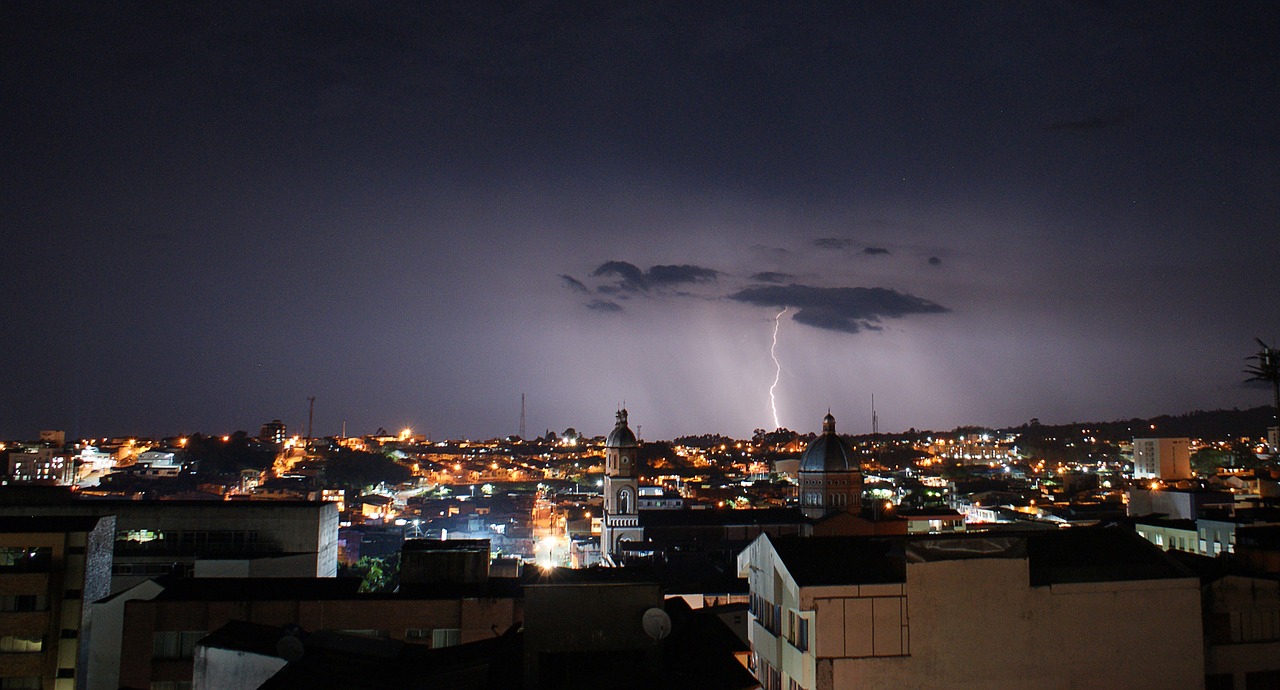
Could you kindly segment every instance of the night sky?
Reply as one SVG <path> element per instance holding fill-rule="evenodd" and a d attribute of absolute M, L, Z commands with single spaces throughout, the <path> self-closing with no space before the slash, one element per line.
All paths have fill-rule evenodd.
<path fill-rule="evenodd" d="M 778 415 L 783 427 L 815 432 L 829 407 L 845 433 L 869 432 L 873 393 L 883 430 L 1109 419 L 1268 403 L 1267 391 L 1243 386 L 1245 357 L 1280 335 L 1280 17 L 1275 2 L 812 3 L 432 2 L 124 3 L 3 2 L 0 6 L 2 123 L 0 436 L 29 438 L 45 427 L 80 436 L 248 431 L 275 417 L 297 430 L 314 394 L 316 435 L 411 427 L 434 438 L 516 434 L 524 392 L 528 429 L 606 433 L 623 402 L 646 439 L 772 427 L 770 347 L 777 313 Z"/>

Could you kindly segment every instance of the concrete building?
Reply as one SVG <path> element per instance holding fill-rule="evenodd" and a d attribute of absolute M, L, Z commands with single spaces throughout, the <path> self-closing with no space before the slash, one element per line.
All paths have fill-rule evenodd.
<path fill-rule="evenodd" d="M 639 496 L 637 480 L 638 442 L 633 432 L 628 428 L 628 411 L 623 409 L 617 412 L 615 426 L 606 438 L 605 449 L 605 475 L 603 481 L 603 516 L 601 532 L 601 557 L 607 561 L 619 550 L 620 543 L 625 541 L 636 542 L 643 540 L 643 532 L 639 523 Z"/>
<path fill-rule="evenodd" d="M 1185 519 L 1173 519 L 1154 516 L 1148 516 L 1134 519 L 1134 526 L 1137 534 L 1165 551 L 1177 551 L 1204 555 L 1199 544 L 1196 521 Z"/>
<path fill-rule="evenodd" d="M 817 518 L 836 512 L 860 512 L 863 486 L 861 466 L 851 447 L 836 434 L 834 417 L 829 413 L 824 417 L 822 434 L 809 444 L 801 460 L 798 472 L 799 478 L 799 494 L 801 507 L 806 517 Z"/>
<path fill-rule="evenodd" d="M 942 535 L 890 538 L 842 537 L 774 540 L 762 535 L 738 556 L 738 573 L 749 581 L 751 597 L 750 636 L 757 675 L 765 688 L 820 690 L 863 688 L 1069 688 L 1074 687 L 1203 688 L 1204 672 L 1199 579 L 1137 536 L 1119 529 L 1077 528 L 1024 534 Z"/>
<path fill-rule="evenodd" d="M 85 516 L 81 517 L 0 517 L 0 688 L 32 688 L 48 690 L 71 690 L 85 688 L 92 631 L 92 609 L 87 604 L 109 593 L 112 536 L 115 530 L 114 517 Z"/>
<path fill-rule="evenodd" d="M 59 515 L 116 516 L 113 555 L 111 592 L 120 592 L 152 577 L 170 574 L 207 576 L 334 577 L 337 573 L 338 510 L 333 503 L 293 501 L 169 501 L 75 500 L 71 492 L 28 497 L 19 492 L 0 492 L 0 515 L 50 516 Z"/>
<path fill-rule="evenodd" d="M 953 509 L 943 508 L 897 508 L 892 511 L 892 516 L 906 521 L 907 525 L 906 532 L 910 534 L 947 533 L 962 532 L 966 530 L 965 516 Z"/>
<path fill-rule="evenodd" d="M 74 457 L 63 451 L 62 446 L 56 447 L 28 447 L 11 451 L 8 456 L 8 469 L 10 480 L 16 483 L 31 484 L 72 485 L 75 480 Z"/>
<path fill-rule="evenodd" d="M 1204 625 L 1206 640 L 1206 690 L 1243 690 L 1280 687 L 1280 584 L 1274 576 L 1264 577 L 1239 574 L 1227 574 L 1210 581 L 1204 588 Z"/>
<path fill-rule="evenodd" d="M 1205 510 L 1216 509 L 1231 511 L 1235 505 L 1235 496 L 1229 492 L 1202 489 L 1150 488 L 1131 486 L 1127 492 L 1127 514 L 1132 517 L 1139 517 L 1157 514 L 1173 519 L 1196 520 Z"/>
<path fill-rule="evenodd" d="M 279 419 L 275 419 L 262 425 L 258 438 L 258 440 L 264 443 L 277 444 L 283 444 L 287 437 L 287 429 L 285 424 Z"/>
<path fill-rule="evenodd" d="M 139 688 L 157 687 L 153 684 L 192 682 L 195 644 L 210 632 L 236 620 L 272 626 L 294 625 L 310 631 L 332 631 L 378 639 L 411 642 L 436 648 L 489 639 L 524 618 L 518 583 L 497 581 L 466 586 L 450 583 L 429 587 L 421 586 L 406 594 L 364 594 L 357 592 L 359 580 L 332 578 L 187 578 L 162 582 L 164 589 L 148 599 L 134 599 L 125 603 L 119 658 L 118 685 Z"/>
<path fill-rule="evenodd" d="M 659 486 L 640 486 L 639 491 L 639 498 L 638 509 L 643 510 L 680 510 L 686 507 L 685 499 L 679 493 L 665 489 Z"/>
<path fill-rule="evenodd" d="M 1190 438 L 1135 438 L 1133 442 L 1133 479 L 1150 479 L 1171 480 L 1188 479 L 1192 477 L 1190 462 Z"/>

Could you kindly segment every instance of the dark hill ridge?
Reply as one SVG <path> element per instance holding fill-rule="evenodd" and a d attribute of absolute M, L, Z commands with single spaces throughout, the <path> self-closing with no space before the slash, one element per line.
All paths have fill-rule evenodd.
<path fill-rule="evenodd" d="M 1081 429 L 1088 429 L 1090 435 L 1102 440 L 1119 441 L 1140 437 L 1185 437 L 1219 439 L 1223 440 L 1244 437 L 1265 437 L 1267 428 L 1275 425 L 1274 409 L 1270 406 L 1261 406 L 1242 410 L 1238 409 L 1205 411 L 1198 410 L 1178 415 L 1162 415 L 1146 419 L 1136 418 L 1106 422 L 1089 422 L 1058 425 L 1041 425 L 1034 427 L 1028 424 L 1008 430 L 1021 433 L 1034 433 L 1037 429 L 1041 434 L 1054 435 L 1079 434 Z"/>
<path fill-rule="evenodd" d="M 964 426 L 943 432 L 913 429 L 899 433 L 881 433 L 877 438 L 884 440 L 913 440 L 933 435 L 952 435 L 1003 431 L 1020 435 L 1024 439 L 1078 439 L 1085 435 L 1092 436 L 1100 442 L 1116 442 L 1145 437 L 1188 437 L 1220 440 L 1237 439 L 1241 437 L 1265 438 L 1267 427 L 1276 425 L 1274 408 L 1265 405 L 1247 409 L 1215 410 L 1208 411 L 1198 410 L 1181 414 L 1107 421 L 1073 422 L 1066 424 L 1025 424 L 1010 427 L 980 426 Z M 871 440 L 872 434 L 845 436 L 854 442 Z"/>

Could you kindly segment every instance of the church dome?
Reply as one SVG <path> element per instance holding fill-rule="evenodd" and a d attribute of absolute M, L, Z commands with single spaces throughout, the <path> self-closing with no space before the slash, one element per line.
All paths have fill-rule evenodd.
<path fill-rule="evenodd" d="M 629 429 L 627 419 L 628 414 L 626 408 L 617 412 L 617 420 L 614 428 L 607 437 L 605 446 L 609 448 L 620 448 L 637 447 L 638 443 L 636 437 L 633 432 Z"/>
<path fill-rule="evenodd" d="M 810 443 L 802 457 L 799 469 L 802 472 L 846 472 L 860 470 L 860 464 L 854 455 L 852 448 L 835 433 L 835 418 L 829 412 L 824 418 L 823 433 Z"/>

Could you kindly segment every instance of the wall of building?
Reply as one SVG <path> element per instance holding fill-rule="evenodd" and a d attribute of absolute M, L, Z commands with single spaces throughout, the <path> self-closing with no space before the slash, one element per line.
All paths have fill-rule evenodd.
<path fill-rule="evenodd" d="M 434 630 L 457 630 L 457 643 L 464 643 L 491 638 L 522 619 L 523 609 L 519 600 L 479 598 L 430 600 L 395 597 L 364 597 L 350 600 L 286 601 L 187 601 L 135 600 L 127 603 L 123 628 L 119 679 L 121 685 L 145 688 L 153 681 L 192 680 L 193 658 L 153 659 L 153 644 L 157 633 L 207 633 L 235 620 L 274 626 L 296 624 L 306 631 L 355 631 L 387 638 L 429 644 Z"/>
<path fill-rule="evenodd" d="M 831 688 L 910 687 L 918 688 L 1069 687 L 1202 688 L 1204 665 L 1198 580 L 1188 579 L 1073 584 L 1030 587 L 1027 560 L 991 558 L 911 564 L 907 568 L 906 600 L 909 611 L 909 656 L 862 659 L 819 659 L 819 666 L 831 664 Z"/>
<path fill-rule="evenodd" d="M 246 549 L 252 548 L 254 556 L 277 556 L 287 554 L 310 554 L 303 570 L 276 568 L 269 572 L 274 576 L 300 576 L 335 577 L 337 573 L 338 511 L 333 503 L 307 502 L 235 501 L 184 502 L 172 501 L 77 501 L 65 504 L 30 506 L 0 506 L 0 515 L 116 515 L 113 562 L 116 573 L 111 582 L 111 593 L 117 593 L 162 573 L 145 571 L 147 566 L 185 563 L 190 567 L 197 559 L 197 548 L 191 545 L 198 537 L 215 532 L 224 538 L 235 533 L 253 534 L 255 541 L 251 547 L 228 540 L 223 544 L 205 542 L 199 549 L 204 557 L 216 559 L 224 551 L 225 557 L 244 558 Z M 192 536 L 191 543 L 132 542 L 122 537 L 128 533 L 144 532 Z"/>
<path fill-rule="evenodd" d="M 66 518 L 48 521 L 25 532 L 22 528 L 0 531 L 0 547 L 25 550 L 42 549 L 49 555 L 32 565 L 10 566 L 0 572 L 0 595 L 13 602 L 0 611 L 0 636 L 40 640 L 39 651 L 0 653 L 0 678 L 41 678 L 45 689 L 68 690 L 85 687 L 92 631 L 91 609 L 85 603 L 107 595 L 111 560 L 110 542 L 115 520 L 109 516 L 101 518 Z M 17 606 L 18 596 L 38 602 L 31 606 Z M 16 518 L 9 524 L 26 524 L 32 521 Z M 66 523 L 67 529 L 60 531 L 55 522 Z"/>
<path fill-rule="evenodd" d="M 194 657 L 193 681 L 195 690 L 214 690 L 222 688 L 257 688 L 287 664 L 284 658 L 241 651 L 206 647 L 197 647 Z"/>
<path fill-rule="evenodd" d="M 1227 576 L 1212 583 L 1205 588 L 1206 678 L 1219 676 L 1224 686 L 1239 690 L 1248 690 L 1251 674 L 1271 674 L 1273 678 L 1280 675 L 1280 584 L 1273 579 L 1242 576 Z"/>
<path fill-rule="evenodd" d="M 1136 480 L 1153 478 L 1169 480 L 1190 478 L 1192 474 L 1190 466 L 1190 438 L 1135 438 L 1133 442 L 1133 476 Z"/>

